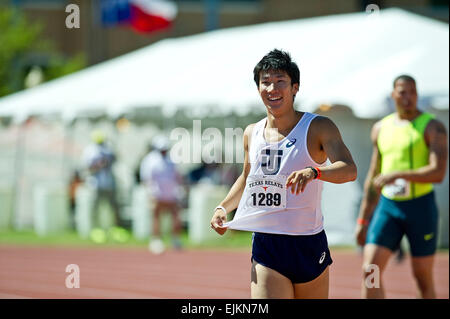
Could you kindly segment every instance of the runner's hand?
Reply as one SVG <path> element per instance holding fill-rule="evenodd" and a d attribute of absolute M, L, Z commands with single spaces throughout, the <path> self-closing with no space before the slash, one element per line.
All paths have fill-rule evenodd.
<path fill-rule="evenodd" d="M 368 227 L 364 225 L 360 225 L 358 224 L 356 225 L 355 234 L 356 240 L 358 245 L 363 247 L 365 245 L 367 233 L 367 229 Z"/>
<path fill-rule="evenodd" d="M 215 211 L 210 223 L 211 224 L 211 228 L 215 230 L 218 234 L 222 235 L 226 232 L 227 228 L 222 226 L 227 220 L 226 213 L 222 210 L 224 209 L 217 208 Z"/>
<path fill-rule="evenodd" d="M 286 188 L 292 187 L 291 188 L 291 193 L 297 195 L 301 192 L 303 192 L 306 186 L 310 181 L 314 179 L 314 173 L 312 169 L 310 168 L 306 168 L 301 170 L 292 172 L 288 177 L 286 183 Z"/>
<path fill-rule="evenodd" d="M 391 173 L 387 174 L 380 174 L 376 176 L 373 180 L 373 184 L 375 188 L 377 191 L 381 191 L 381 190 L 385 185 L 393 183 L 398 177 L 399 176 L 395 173 Z"/>

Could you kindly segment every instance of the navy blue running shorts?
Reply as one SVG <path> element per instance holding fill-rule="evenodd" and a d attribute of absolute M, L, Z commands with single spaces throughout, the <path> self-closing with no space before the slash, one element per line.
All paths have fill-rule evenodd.
<path fill-rule="evenodd" d="M 293 284 L 300 283 L 305 283 L 313 280 L 319 276 L 333 262 L 330 253 L 328 246 L 327 238 L 324 229 L 320 233 L 312 235 L 287 235 L 263 233 L 254 232 L 252 239 L 252 260 L 266 267 L 273 269 L 291 280 Z"/>

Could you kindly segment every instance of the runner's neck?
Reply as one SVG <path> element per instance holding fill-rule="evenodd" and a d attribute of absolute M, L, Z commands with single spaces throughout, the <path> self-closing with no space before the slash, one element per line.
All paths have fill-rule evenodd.
<path fill-rule="evenodd" d="M 402 121 L 407 121 L 411 122 L 413 121 L 423 113 L 421 111 L 417 109 L 416 112 L 409 114 L 402 114 L 399 112 L 397 112 L 397 120 L 401 122 Z"/>
<path fill-rule="evenodd" d="M 268 114 L 267 117 L 266 128 L 271 129 L 277 129 L 282 135 L 287 136 L 291 130 L 295 127 L 302 117 L 304 113 L 294 110 L 293 111 L 280 117 L 274 117 L 272 114 Z"/>

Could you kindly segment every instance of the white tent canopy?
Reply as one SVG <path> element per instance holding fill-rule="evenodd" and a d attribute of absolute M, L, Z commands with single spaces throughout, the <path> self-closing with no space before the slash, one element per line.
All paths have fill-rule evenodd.
<path fill-rule="evenodd" d="M 359 118 L 378 118 L 390 112 L 389 98 L 392 87 L 392 81 L 397 75 L 407 73 L 416 78 L 420 97 L 419 106 L 448 109 L 449 85 L 449 33 L 447 24 L 396 9 L 388 9 L 370 16 L 366 12 L 271 23 L 226 29 L 180 38 L 164 40 L 157 43 L 64 77 L 0 99 L 0 116 L 11 116 L 20 121 L 31 115 L 60 113 L 67 120 L 91 110 L 100 110 L 113 117 L 126 112 L 131 108 L 153 106 L 162 107 L 165 114 L 169 116 L 179 109 L 187 109 L 191 115 L 201 117 L 208 114 L 245 114 L 254 109 L 262 109 L 253 79 L 253 67 L 268 51 L 277 48 L 289 51 L 300 67 L 301 75 L 300 91 L 296 99 L 304 111 L 314 111 L 321 103 L 348 105 Z"/>

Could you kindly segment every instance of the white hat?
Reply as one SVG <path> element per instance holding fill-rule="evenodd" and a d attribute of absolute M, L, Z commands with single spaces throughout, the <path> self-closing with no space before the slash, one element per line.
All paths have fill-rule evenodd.
<path fill-rule="evenodd" d="M 156 149 L 160 151 L 168 150 L 170 146 L 170 143 L 166 136 L 161 135 L 157 135 L 159 136 L 155 136 L 152 141 L 152 146 Z"/>

